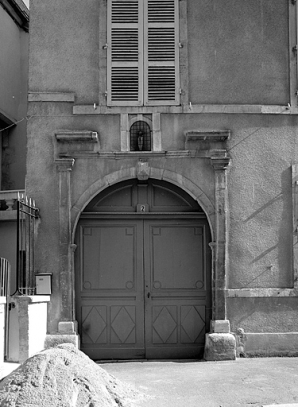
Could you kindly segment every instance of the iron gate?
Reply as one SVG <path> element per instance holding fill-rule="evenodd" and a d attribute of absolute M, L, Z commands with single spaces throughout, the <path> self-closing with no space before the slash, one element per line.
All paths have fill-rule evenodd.
<path fill-rule="evenodd" d="M 17 263 L 16 278 L 17 286 L 15 294 L 26 295 L 35 295 L 35 279 L 34 256 L 34 245 L 36 225 L 36 221 L 39 216 L 39 211 L 35 205 L 35 201 L 24 196 L 19 196 L 17 202 Z"/>
<path fill-rule="evenodd" d="M 9 317 L 8 309 L 9 305 L 8 299 L 9 293 L 9 284 L 11 268 L 10 264 L 8 260 L 4 258 L 0 258 L 0 296 L 5 297 L 6 297 L 6 304 L 4 310 L 4 354 L 4 358 L 6 358 L 8 350 L 8 347 Z"/>

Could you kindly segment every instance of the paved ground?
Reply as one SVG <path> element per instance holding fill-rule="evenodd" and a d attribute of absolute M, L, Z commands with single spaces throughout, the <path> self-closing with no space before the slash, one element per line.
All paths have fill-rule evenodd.
<path fill-rule="evenodd" d="M 254 359 L 238 359 L 237 361 L 219 362 L 187 361 L 155 361 L 108 363 L 100 363 L 101 367 L 121 380 L 135 386 L 139 390 L 151 397 L 146 400 L 138 403 L 138 407 L 237 407 L 241 406 L 256 407 L 263 406 L 298 407 L 298 358 L 258 358 Z M 0 378 L 4 377 L 19 365 L 5 362 L 0 368 Z"/>
<path fill-rule="evenodd" d="M 259 359 L 239 359 L 235 361 L 222 362 L 168 361 L 159 361 L 116 363 L 100 364 L 103 368 L 121 380 L 134 385 L 139 390 L 153 397 L 139 404 L 138 407 L 208 407 L 247 406 L 251 407 L 276 405 L 280 406 L 298 407 L 298 358 L 261 358 Z"/>

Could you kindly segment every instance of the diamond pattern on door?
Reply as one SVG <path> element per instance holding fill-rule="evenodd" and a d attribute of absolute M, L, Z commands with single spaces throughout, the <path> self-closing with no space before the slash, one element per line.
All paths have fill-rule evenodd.
<path fill-rule="evenodd" d="M 153 313 L 153 344 L 163 344 L 167 343 L 170 344 L 177 343 L 177 306 L 154 306 L 152 311 Z"/>
<path fill-rule="evenodd" d="M 206 258 L 205 250 L 207 246 L 205 232 L 208 225 L 206 220 L 182 218 L 166 219 L 149 217 L 144 219 L 120 214 L 118 218 L 81 219 L 78 234 L 77 268 L 76 291 L 78 301 L 77 312 L 83 350 L 94 360 L 106 359 L 169 358 L 197 358 L 202 356 L 204 348 L 206 327 L 209 323 L 210 313 L 205 311 L 212 306 L 207 300 L 207 288 L 210 284 L 209 275 L 210 257 Z"/>
<path fill-rule="evenodd" d="M 82 343 L 98 343 L 103 344 L 107 343 L 107 337 L 106 326 L 107 328 L 106 319 L 106 306 L 82 306 Z"/>
<path fill-rule="evenodd" d="M 205 306 L 181 306 L 181 343 L 198 343 L 202 339 L 202 335 L 204 335 L 205 331 Z"/>
<path fill-rule="evenodd" d="M 131 344 L 135 343 L 136 339 L 135 334 L 135 306 L 111 306 L 111 343 L 118 344 L 120 343 L 125 344 Z"/>

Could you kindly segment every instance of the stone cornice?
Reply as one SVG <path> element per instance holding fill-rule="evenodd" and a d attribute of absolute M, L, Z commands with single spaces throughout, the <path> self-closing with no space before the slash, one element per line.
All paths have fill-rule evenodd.
<path fill-rule="evenodd" d="M 228 140 L 229 140 L 231 134 L 230 130 L 189 130 L 184 132 L 186 142 L 191 141 L 195 141 L 199 142 L 203 141 L 216 142 L 224 142 Z"/>
<path fill-rule="evenodd" d="M 206 152 L 209 156 L 213 157 L 213 155 L 217 156 L 219 155 L 226 156 L 226 142 L 230 139 L 231 131 L 226 129 L 222 130 L 208 130 L 200 129 L 198 130 L 188 130 L 184 132 L 185 142 L 185 149 L 195 149 L 198 151 L 202 151 Z"/>
<path fill-rule="evenodd" d="M 211 162 L 211 164 L 213 167 L 215 171 L 223 171 L 227 169 L 231 162 L 231 158 L 223 155 L 219 155 L 217 156 L 213 156 L 210 158 Z"/>
<path fill-rule="evenodd" d="M 14 0 L 0 0 L 0 4 L 6 11 L 19 27 L 21 27 L 24 31 L 28 32 L 29 30 L 29 11 L 25 4 L 22 2 Z"/>
<path fill-rule="evenodd" d="M 69 143 L 76 142 L 86 142 L 97 143 L 99 140 L 98 133 L 93 131 L 85 130 L 59 130 L 55 132 L 56 141 L 61 142 L 65 142 Z"/>
<path fill-rule="evenodd" d="M 61 158 L 68 158 L 66 157 L 75 158 L 77 154 L 81 154 L 85 156 L 89 154 L 97 154 L 100 150 L 99 136 L 96 131 L 88 130 L 57 130 L 55 133 L 55 139 L 56 141 L 55 146 L 56 150 L 55 155 Z"/>
<path fill-rule="evenodd" d="M 191 114 L 245 114 L 286 115 L 298 115 L 298 108 L 294 106 L 276 105 L 258 105 L 228 104 L 229 105 L 222 104 L 192 104 L 194 105 L 185 104 L 181 106 L 115 106 L 111 107 L 104 105 L 78 105 L 73 106 L 73 115 L 89 115 L 112 114 L 144 114 L 148 113 Z"/>

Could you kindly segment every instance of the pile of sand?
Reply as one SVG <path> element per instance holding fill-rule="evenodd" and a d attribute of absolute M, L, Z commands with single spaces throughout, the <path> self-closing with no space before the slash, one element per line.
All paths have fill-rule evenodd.
<path fill-rule="evenodd" d="M 16 370 L 1 381 L 0 386 L 0 407 L 6 407 L 112 407 L 129 407 L 141 400 L 144 396 L 134 389 L 116 379 L 71 344 L 63 344 L 44 351 L 28 359 Z"/>

